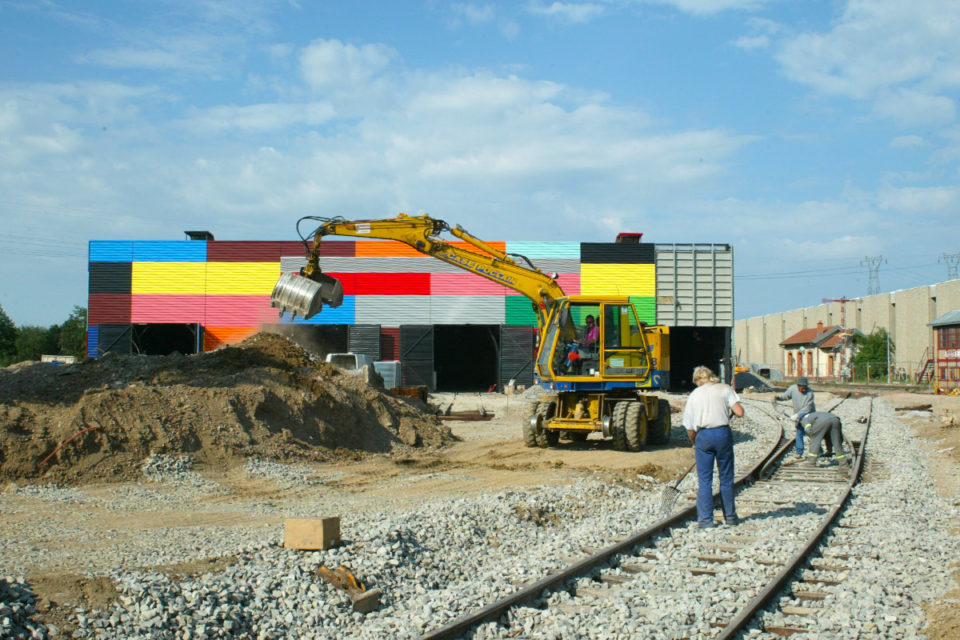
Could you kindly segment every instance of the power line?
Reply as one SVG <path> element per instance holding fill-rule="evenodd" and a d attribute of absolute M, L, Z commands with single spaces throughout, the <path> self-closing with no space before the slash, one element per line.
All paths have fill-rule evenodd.
<path fill-rule="evenodd" d="M 861 262 L 861 266 L 867 266 L 869 271 L 869 283 L 867 295 L 871 295 L 880 293 L 879 276 L 879 268 L 882 264 L 886 263 L 886 259 L 881 255 L 872 257 L 866 255 Z"/>

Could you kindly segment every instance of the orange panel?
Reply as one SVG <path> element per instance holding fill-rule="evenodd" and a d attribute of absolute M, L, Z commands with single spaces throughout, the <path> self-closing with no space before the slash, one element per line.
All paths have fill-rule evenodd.
<path fill-rule="evenodd" d="M 406 244 L 396 241 L 356 241 L 355 253 L 356 257 L 416 257 L 425 255 Z M 454 241 L 447 243 L 459 248 L 476 253 L 482 253 L 477 249 L 468 243 L 461 241 Z M 494 241 L 486 243 L 495 249 L 502 252 L 506 252 L 506 241 Z"/>
<path fill-rule="evenodd" d="M 204 327 L 204 351 L 211 351 L 226 345 L 237 343 L 259 332 L 259 327 L 210 327 Z"/>

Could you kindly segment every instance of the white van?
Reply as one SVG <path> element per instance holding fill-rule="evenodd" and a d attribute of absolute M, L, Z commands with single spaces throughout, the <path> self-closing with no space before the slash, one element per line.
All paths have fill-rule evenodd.
<path fill-rule="evenodd" d="M 327 354 L 325 361 L 342 369 L 350 371 L 359 371 L 365 366 L 369 366 L 373 368 L 373 360 L 370 356 L 348 352 L 346 353 L 335 353 Z"/>

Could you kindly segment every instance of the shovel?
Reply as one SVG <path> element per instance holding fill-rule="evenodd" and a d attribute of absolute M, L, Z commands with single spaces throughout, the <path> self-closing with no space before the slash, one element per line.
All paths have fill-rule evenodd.
<path fill-rule="evenodd" d="M 696 461 L 694 461 L 678 479 L 671 485 L 664 486 L 661 498 L 660 510 L 664 517 L 670 515 L 679 497 L 680 493 L 678 486 L 689 473 L 693 470 L 696 465 Z"/>

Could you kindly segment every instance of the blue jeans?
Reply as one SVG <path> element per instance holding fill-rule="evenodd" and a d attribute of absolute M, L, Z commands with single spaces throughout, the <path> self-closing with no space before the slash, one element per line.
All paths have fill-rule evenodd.
<path fill-rule="evenodd" d="M 725 520 L 730 524 L 738 521 L 734 500 L 734 456 L 732 432 L 729 426 L 698 430 L 695 441 L 695 455 L 698 478 L 697 511 L 699 527 L 708 527 L 713 525 L 714 502 L 712 492 L 713 472 L 714 462 L 716 462 L 720 483 L 720 495 Z"/>
<path fill-rule="evenodd" d="M 806 414 L 799 414 L 796 424 L 796 435 L 795 444 L 796 454 L 801 458 L 804 454 L 804 446 L 805 432 L 802 421 Z"/>

